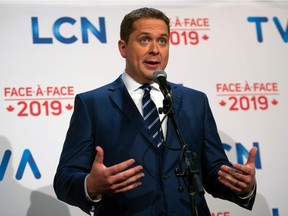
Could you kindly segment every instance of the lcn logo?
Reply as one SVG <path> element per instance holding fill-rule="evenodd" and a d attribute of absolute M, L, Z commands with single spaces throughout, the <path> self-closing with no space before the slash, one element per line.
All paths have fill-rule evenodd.
<path fill-rule="evenodd" d="M 79 21 L 70 17 L 63 17 L 59 18 L 53 23 L 49 26 L 41 24 L 41 20 L 36 17 L 32 17 L 31 19 L 33 44 L 53 44 L 56 39 L 59 43 L 68 44 L 72 44 L 80 40 L 85 44 L 89 43 L 89 35 L 93 35 L 100 43 L 107 43 L 106 35 L 105 18 L 100 16 L 98 19 L 98 28 L 90 21 L 85 17 L 81 17 Z M 52 30 L 51 35 L 44 35 L 40 32 L 45 28 L 46 32 Z M 63 30 L 65 28 L 66 32 Z M 75 36 L 78 34 L 80 36 Z"/>

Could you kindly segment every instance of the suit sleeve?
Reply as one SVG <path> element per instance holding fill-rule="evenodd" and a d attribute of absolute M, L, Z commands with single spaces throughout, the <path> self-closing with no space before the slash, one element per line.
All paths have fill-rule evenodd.
<path fill-rule="evenodd" d="M 207 96 L 205 94 L 205 103 L 204 132 L 204 147 L 203 151 L 202 160 L 203 165 L 202 169 L 207 169 L 202 172 L 203 174 L 203 184 L 208 193 L 209 193 L 214 197 L 216 197 L 233 202 L 240 206 L 245 208 L 251 210 L 253 206 L 255 198 L 256 190 L 252 196 L 247 199 L 241 199 L 238 194 L 237 194 L 222 184 L 218 180 L 218 172 L 221 165 L 232 166 L 227 157 L 220 139 L 215 121 L 211 110 L 209 104 Z"/>
<path fill-rule="evenodd" d="M 77 206 L 87 213 L 89 213 L 91 203 L 87 201 L 84 188 L 84 181 L 91 168 L 95 155 L 95 150 L 93 138 L 91 119 L 89 116 L 88 110 L 81 95 L 77 95 L 75 99 L 74 110 L 66 136 L 55 177 L 54 178 L 54 189 L 56 194 L 59 199 L 71 205 Z"/>

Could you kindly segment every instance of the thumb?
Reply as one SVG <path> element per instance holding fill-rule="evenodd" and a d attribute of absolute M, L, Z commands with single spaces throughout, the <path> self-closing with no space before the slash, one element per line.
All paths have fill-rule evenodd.
<path fill-rule="evenodd" d="M 249 152 L 248 160 L 247 160 L 246 164 L 252 164 L 253 163 L 254 164 L 255 163 L 255 159 L 257 154 L 258 148 L 257 147 L 253 147 Z"/>
<path fill-rule="evenodd" d="M 96 149 L 97 153 L 95 158 L 94 163 L 98 163 L 102 164 L 104 159 L 104 153 L 103 149 L 99 146 L 97 146 Z"/>

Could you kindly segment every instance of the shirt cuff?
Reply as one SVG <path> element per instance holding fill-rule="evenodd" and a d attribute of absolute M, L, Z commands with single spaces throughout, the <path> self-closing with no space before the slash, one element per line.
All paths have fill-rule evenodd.
<path fill-rule="evenodd" d="M 239 195 L 239 198 L 243 200 L 251 198 L 254 194 L 256 189 L 256 184 L 255 184 L 251 192 L 247 195 L 243 197 L 244 196 Z"/>
<path fill-rule="evenodd" d="M 86 185 L 87 178 L 89 174 L 85 177 L 84 183 L 84 187 L 85 193 L 87 200 L 92 202 L 96 203 L 100 201 L 101 201 L 102 197 L 102 194 L 97 194 L 95 197 L 95 199 L 90 197 L 87 190 L 87 183 Z"/>

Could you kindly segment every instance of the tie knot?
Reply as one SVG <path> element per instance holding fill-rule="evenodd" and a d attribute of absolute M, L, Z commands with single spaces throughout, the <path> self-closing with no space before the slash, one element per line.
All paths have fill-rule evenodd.
<path fill-rule="evenodd" d="M 148 84 L 145 84 L 140 87 L 140 88 L 144 90 L 144 96 L 145 96 L 150 93 L 152 87 Z"/>
<path fill-rule="evenodd" d="M 140 87 L 140 88 L 144 90 L 146 93 L 146 91 L 150 92 L 152 87 L 148 84 L 145 84 Z"/>

